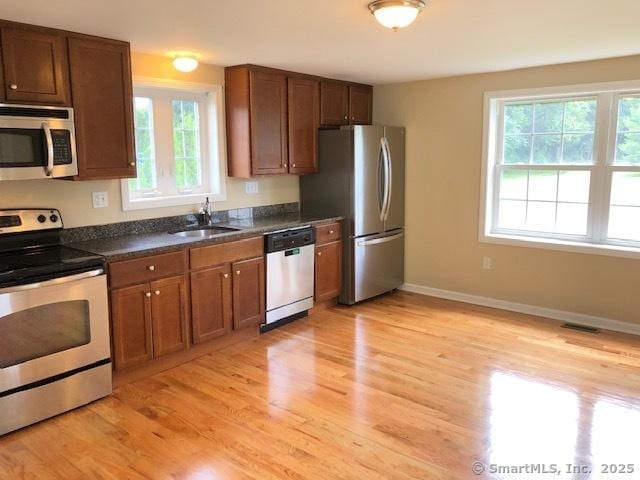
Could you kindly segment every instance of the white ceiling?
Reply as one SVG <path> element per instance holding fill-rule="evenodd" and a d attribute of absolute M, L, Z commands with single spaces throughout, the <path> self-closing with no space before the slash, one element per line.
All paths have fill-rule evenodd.
<path fill-rule="evenodd" d="M 204 62 L 222 65 L 252 63 L 364 82 L 383 83 L 602 58 L 640 53 L 640 0 L 432 0 L 413 25 L 396 33 L 379 26 L 367 9 L 368 0 L 13 0 L 0 3 L 0 18 L 60 28 L 131 41 L 133 50 L 161 54 L 174 50 L 190 50 L 200 54 Z"/>

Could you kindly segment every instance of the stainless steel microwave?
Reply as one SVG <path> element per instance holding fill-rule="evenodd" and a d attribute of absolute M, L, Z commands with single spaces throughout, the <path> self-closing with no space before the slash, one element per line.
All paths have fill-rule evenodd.
<path fill-rule="evenodd" d="M 17 180 L 54 178 L 74 176 L 78 174 L 73 108 L 0 104 L 0 180 Z"/>

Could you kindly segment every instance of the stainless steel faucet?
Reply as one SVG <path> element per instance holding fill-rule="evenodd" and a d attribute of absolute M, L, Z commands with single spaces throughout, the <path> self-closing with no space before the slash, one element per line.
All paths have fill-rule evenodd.
<path fill-rule="evenodd" d="M 206 197 L 206 199 L 199 211 L 203 216 L 204 221 L 205 225 L 212 225 L 213 221 L 212 212 L 212 202 L 210 202 L 209 197 Z"/>

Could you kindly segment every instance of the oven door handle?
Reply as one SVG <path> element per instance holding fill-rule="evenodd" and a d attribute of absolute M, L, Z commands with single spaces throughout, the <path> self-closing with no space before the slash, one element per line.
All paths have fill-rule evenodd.
<path fill-rule="evenodd" d="M 45 172 L 48 177 L 52 176 L 53 172 L 54 164 L 54 148 L 52 136 L 50 127 L 47 121 L 42 123 L 42 128 L 44 131 L 47 147 L 47 164 L 45 168 Z"/>
<path fill-rule="evenodd" d="M 5 294 L 24 291 L 52 286 L 61 285 L 72 282 L 93 277 L 98 276 L 104 273 L 104 269 L 101 268 L 90 271 L 81 273 L 53 279 L 41 282 L 4 288 L 0 289 L 0 294 Z"/>

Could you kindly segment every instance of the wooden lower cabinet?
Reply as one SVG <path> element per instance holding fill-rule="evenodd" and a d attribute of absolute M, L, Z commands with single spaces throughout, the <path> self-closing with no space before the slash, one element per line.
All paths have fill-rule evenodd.
<path fill-rule="evenodd" d="M 236 330 L 258 325 L 264 322 L 265 308 L 265 282 L 264 261 L 264 257 L 259 257 L 232 263 L 233 287 L 233 321 L 234 329 Z"/>
<path fill-rule="evenodd" d="M 188 344 L 188 336 L 187 332 L 188 324 L 187 305 L 188 307 L 187 289 L 185 277 L 181 275 L 154 281 L 150 283 L 151 295 L 151 307 L 153 350 L 153 354 L 155 358 L 187 348 Z"/>
<path fill-rule="evenodd" d="M 198 344 L 221 336 L 231 331 L 232 321 L 232 298 L 231 265 L 227 263 L 191 273 L 191 305 L 192 333 L 193 343 Z"/>
<path fill-rule="evenodd" d="M 315 246 L 316 255 L 315 262 L 315 302 L 321 302 L 335 298 L 340 294 L 342 285 L 342 241 L 335 241 L 333 242 Z"/>
<path fill-rule="evenodd" d="M 188 320 L 187 287 L 185 277 L 181 275 L 132 286 L 111 290 L 111 314 L 113 330 L 113 344 L 115 369 L 119 371 L 188 347 L 187 327 Z"/>
<path fill-rule="evenodd" d="M 113 355 L 116 371 L 141 364 L 153 358 L 153 347 L 151 330 L 152 326 L 151 313 L 151 297 L 149 283 L 116 289 L 111 292 L 111 311 L 113 338 Z"/>

